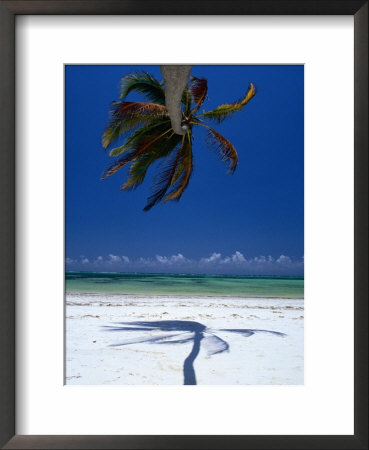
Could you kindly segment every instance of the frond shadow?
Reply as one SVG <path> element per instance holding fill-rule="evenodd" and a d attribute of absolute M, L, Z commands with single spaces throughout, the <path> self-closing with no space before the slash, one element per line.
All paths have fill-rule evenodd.
<path fill-rule="evenodd" d="M 115 325 L 101 327 L 109 332 L 123 332 L 136 331 L 151 332 L 160 331 L 166 333 L 155 336 L 144 336 L 132 339 L 125 340 L 115 344 L 111 344 L 110 347 L 115 347 L 141 343 L 150 344 L 178 344 L 193 343 L 192 350 L 185 360 L 183 365 L 184 385 L 197 385 L 195 372 L 193 364 L 200 351 L 201 342 L 206 349 L 208 356 L 209 356 L 229 351 L 230 347 L 227 342 L 215 334 L 215 331 L 219 332 L 236 333 L 246 338 L 258 333 L 266 333 L 281 337 L 287 336 L 283 333 L 269 330 L 251 329 L 223 329 L 213 330 L 198 322 L 193 321 L 171 320 L 165 320 L 161 321 L 149 321 L 119 322 Z"/>

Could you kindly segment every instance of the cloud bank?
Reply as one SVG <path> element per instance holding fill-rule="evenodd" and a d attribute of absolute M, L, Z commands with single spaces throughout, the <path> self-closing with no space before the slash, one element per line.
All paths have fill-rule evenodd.
<path fill-rule="evenodd" d="M 90 271 L 97 272 L 101 271 L 114 272 L 140 272 L 169 273 L 218 274 L 259 275 L 302 276 L 304 272 L 304 258 L 297 258 L 282 254 L 277 259 L 270 256 L 266 256 L 246 257 L 241 251 L 236 251 L 228 256 L 224 256 L 220 253 L 216 252 L 198 259 L 191 259 L 186 257 L 181 253 L 174 254 L 169 256 L 157 255 L 153 257 L 140 257 L 135 259 L 131 259 L 125 255 L 118 255 L 110 254 L 106 256 L 99 256 L 92 258 L 81 256 L 75 259 L 66 257 L 66 271 Z"/>

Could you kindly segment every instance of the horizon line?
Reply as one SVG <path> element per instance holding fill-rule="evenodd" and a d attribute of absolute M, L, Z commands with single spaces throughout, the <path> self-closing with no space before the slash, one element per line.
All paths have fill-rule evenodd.
<path fill-rule="evenodd" d="M 304 279 L 304 275 L 275 275 L 267 274 L 269 275 L 255 274 L 230 274 L 198 273 L 186 273 L 180 272 L 176 273 L 170 272 L 139 272 L 135 271 L 129 272 L 103 271 L 95 271 L 85 270 L 87 271 L 79 270 L 65 270 L 65 274 L 81 273 L 102 274 L 128 275 L 166 275 L 189 276 L 207 276 L 230 277 L 247 277 L 270 278 L 295 278 Z"/>

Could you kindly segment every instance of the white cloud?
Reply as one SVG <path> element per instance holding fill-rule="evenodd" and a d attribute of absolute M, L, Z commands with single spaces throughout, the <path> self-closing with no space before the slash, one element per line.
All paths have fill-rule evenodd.
<path fill-rule="evenodd" d="M 282 254 L 276 261 L 279 265 L 280 264 L 287 265 L 292 263 L 292 259 L 288 256 L 286 256 Z"/>
<path fill-rule="evenodd" d="M 217 253 L 215 252 L 209 257 L 204 257 L 200 259 L 200 263 L 211 264 L 217 263 L 224 264 L 239 264 L 247 262 L 246 258 L 244 256 L 240 251 L 236 251 L 232 256 L 227 256 L 223 258 L 222 257 L 221 253 Z"/>
<path fill-rule="evenodd" d="M 156 259 L 159 263 L 164 264 L 168 263 L 168 258 L 164 256 L 156 255 Z"/>
<path fill-rule="evenodd" d="M 176 264 L 187 263 L 191 261 L 189 260 L 182 255 L 184 254 L 179 253 L 178 254 L 170 256 L 170 257 L 158 255 L 156 255 L 156 261 L 157 261 L 161 264 Z"/>
<path fill-rule="evenodd" d="M 120 256 L 115 255 L 113 254 L 109 254 L 108 257 L 109 262 L 113 263 L 117 263 L 122 261 L 121 260 Z"/>
<path fill-rule="evenodd" d="M 78 259 L 66 258 L 66 264 L 74 270 L 85 270 L 92 269 L 104 271 L 115 270 L 113 271 L 144 272 L 155 272 L 166 271 L 176 273 L 201 273 L 253 275 L 302 275 L 304 268 L 304 261 L 303 257 L 298 259 L 282 254 L 276 260 L 271 256 L 266 256 L 262 255 L 249 258 L 246 258 L 242 252 L 238 250 L 232 254 L 224 256 L 219 252 L 213 252 L 210 256 L 206 256 L 195 259 L 188 259 L 182 253 L 178 253 L 171 255 L 157 255 L 154 257 L 140 257 L 132 259 L 124 255 L 119 256 L 112 253 L 106 256 L 98 256 L 93 259 L 89 259 L 81 255 Z"/>
<path fill-rule="evenodd" d="M 171 259 L 172 261 L 177 263 L 178 262 L 184 262 L 189 261 L 180 253 L 176 254 L 178 255 L 172 255 Z"/>
<path fill-rule="evenodd" d="M 214 252 L 210 257 L 206 258 L 202 258 L 201 257 L 200 262 L 208 264 L 208 263 L 212 263 L 221 261 L 221 253 L 218 253 Z"/>
<path fill-rule="evenodd" d="M 242 263 L 247 261 L 242 253 L 238 251 L 236 251 L 232 257 L 232 262 L 237 263 Z"/>
<path fill-rule="evenodd" d="M 258 256 L 253 259 L 254 262 L 255 260 L 255 263 L 259 264 L 263 264 L 267 262 L 267 258 L 264 256 Z"/>
<path fill-rule="evenodd" d="M 137 263 L 140 265 L 149 265 L 153 263 L 153 260 L 150 258 L 140 257 L 137 259 Z"/>

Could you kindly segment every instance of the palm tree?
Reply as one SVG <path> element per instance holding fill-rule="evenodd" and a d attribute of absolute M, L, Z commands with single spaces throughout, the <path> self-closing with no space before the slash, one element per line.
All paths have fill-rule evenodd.
<path fill-rule="evenodd" d="M 183 365 L 184 381 L 184 385 L 196 385 L 196 378 L 193 364 L 199 353 L 201 342 L 206 347 L 208 356 L 224 352 L 229 350 L 229 344 L 214 333 L 214 330 L 208 328 L 204 325 L 198 322 L 192 321 L 170 320 L 162 321 L 148 321 L 122 322 L 115 326 L 105 326 L 104 329 L 115 332 L 126 331 L 144 331 L 142 332 L 163 331 L 167 333 L 156 336 L 144 336 L 137 338 L 123 341 L 117 344 L 112 344 L 113 347 L 140 343 L 161 344 L 174 344 L 193 343 L 192 350 L 185 360 Z M 256 333 L 269 333 L 281 337 L 285 337 L 284 333 L 274 331 L 251 329 L 219 329 L 218 332 L 236 333 L 248 338 Z"/>
<path fill-rule="evenodd" d="M 148 211 L 155 205 L 162 201 L 179 200 L 187 187 L 193 171 L 193 154 L 192 150 L 193 134 L 193 127 L 199 126 L 207 128 L 207 142 L 218 154 L 221 160 L 229 166 L 229 173 L 233 173 L 237 167 L 238 157 L 236 150 L 230 142 L 204 121 L 219 123 L 241 109 L 254 97 L 256 90 L 252 82 L 242 100 L 233 103 L 220 105 L 213 110 L 200 112 L 199 110 L 207 96 L 207 80 L 193 77 L 183 93 L 181 101 L 182 109 L 182 128 L 186 134 L 180 135 L 175 133 L 172 128 L 170 119 L 165 104 L 165 94 L 162 83 L 148 73 L 133 73 L 122 78 L 120 101 L 113 102 L 110 121 L 102 137 L 102 145 L 106 150 L 121 137 L 126 136 L 123 144 L 110 150 L 109 155 L 115 159 L 113 164 L 104 171 L 102 179 L 109 177 L 128 164 L 131 164 L 127 180 L 122 186 L 122 190 L 135 189 L 142 183 L 151 164 L 164 158 L 164 162 L 154 179 L 152 192 L 143 211 Z M 128 94 L 134 91 L 144 94 L 148 102 L 130 102 L 125 100 Z"/>

